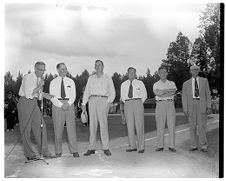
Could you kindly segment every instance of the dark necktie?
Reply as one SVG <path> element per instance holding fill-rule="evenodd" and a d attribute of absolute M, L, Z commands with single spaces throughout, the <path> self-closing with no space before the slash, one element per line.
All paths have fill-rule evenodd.
<path fill-rule="evenodd" d="M 36 85 L 37 88 L 39 83 L 39 78 L 37 78 Z M 40 89 L 36 95 L 39 99 L 39 97 L 40 93 Z"/>
<path fill-rule="evenodd" d="M 133 91 L 132 80 L 130 83 L 128 95 L 129 98 L 133 98 Z"/>
<path fill-rule="evenodd" d="M 195 78 L 195 91 L 194 89 L 195 93 L 195 97 L 199 97 L 199 90 L 197 80 L 197 78 Z"/>
<path fill-rule="evenodd" d="M 64 85 L 64 82 L 62 77 L 61 86 L 61 98 L 63 98 L 63 100 L 66 96 Z"/>

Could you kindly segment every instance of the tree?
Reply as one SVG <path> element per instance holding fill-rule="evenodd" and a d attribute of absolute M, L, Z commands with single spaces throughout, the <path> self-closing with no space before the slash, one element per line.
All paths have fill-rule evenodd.
<path fill-rule="evenodd" d="M 116 93 L 115 101 L 117 101 L 117 103 L 120 99 L 120 91 L 122 80 L 122 76 L 116 72 L 115 72 L 112 77 L 112 78 L 114 85 Z"/>
<path fill-rule="evenodd" d="M 15 92 L 13 92 L 17 95 L 18 95 L 21 84 L 22 84 L 23 74 L 22 75 L 19 71 L 17 78 L 16 77 L 15 88 L 14 86 Z"/>
<path fill-rule="evenodd" d="M 147 97 L 149 98 L 153 98 L 155 96 L 153 90 L 153 86 L 155 82 L 155 80 L 153 76 L 151 75 L 150 70 L 151 69 L 147 68 L 146 75 L 146 77 L 144 77 L 141 79 L 143 82 L 146 88 L 147 92 Z"/>
<path fill-rule="evenodd" d="M 179 32 L 175 42 L 171 42 L 167 51 L 167 58 L 165 61 L 163 58 L 162 63 L 163 61 L 162 65 L 166 66 L 168 70 L 168 79 L 174 81 L 179 91 L 180 90 L 182 89 L 183 82 L 185 82 L 189 77 L 189 69 L 187 61 L 188 60 L 190 56 L 189 55 L 191 43 L 189 39 L 180 32 Z"/>
<path fill-rule="evenodd" d="M 43 91 L 47 93 L 49 93 L 49 89 L 50 83 L 54 78 L 52 74 L 50 72 L 49 76 L 47 73 L 44 79 L 45 82 Z"/>
<path fill-rule="evenodd" d="M 6 97 L 6 93 L 9 91 L 12 91 L 14 94 L 15 90 L 14 92 L 15 82 L 13 79 L 13 78 L 12 74 L 8 71 L 5 75 L 4 80 L 5 78 L 4 82 L 5 94 Z"/>
<path fill-rule="evenodd" d="M 200 18 L 200 26 L 199 24 L 200 32 L 205 40 L 207 47 L 210 51 L 210 64 L 211 68 L 210 75 L 211 79 L 210 86 L 212 87 L 216 87 L 219 89 L 220 69 L 220 19 L 221 21 L 220 14 L 220 4 L 207 4 L 207 6 Z"/>
<path fill-rule="evenodd" d="M 195 60 L 196 64 L 196 65 L 200 66 L 200 70 L 206 74 L 208 73 L 209 69 L 210 60 L 208 54 L 208 49 L 205 41 L 203 37 L 200 37 L 196 39 L 192 47 L 191 56 L 190 58 L 194 60 Z"/>
<path fill-rule="evenodd" d="M 75 83 L 76 87 L 76 98 L 77 100 L 81 97 L 83 88 L 86 86 L 89 76 L 89 72 L 86 70 L 84 70 L 81 75 L 78 75 L 74 78 L 73 79 Z"/>

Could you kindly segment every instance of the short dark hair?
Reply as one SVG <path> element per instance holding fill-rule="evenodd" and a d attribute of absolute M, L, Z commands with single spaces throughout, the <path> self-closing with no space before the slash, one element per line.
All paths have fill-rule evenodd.
<path fill-rule="evenodd" d="M 65 65 L 63 62 L 62 63 L 58 63 L 56 67 L 58 69 L 59 69 L 61 65 Z"/>
<path fill-rule="evenodd" d="M 39 65 L 46 65 L 44 62 L 40 61 L 39 61 L 35 63 L 35 67 L 37 67 Z"/>
<path fill-rule="evenodd" d="M 97 62 L 101 62 L 103 66 L 104 66 L 104 65 L 103 61 L 102 61 L 98 59 L 95 61 L 95 65 Z"/>
<path fill-rule="evenodd" d="M 129 67 L 127 70 L 128 73 L 130 69 L 131 69 L 135 70 L 136 73 L 136 70 L 134 67 Z"/>
<path fill-rule="evenodd" d="M 168 70 L 166 66 L 161 66 L 158 68 L 158 72 L 163 69 L 165 69 L 167 72 Z"/>

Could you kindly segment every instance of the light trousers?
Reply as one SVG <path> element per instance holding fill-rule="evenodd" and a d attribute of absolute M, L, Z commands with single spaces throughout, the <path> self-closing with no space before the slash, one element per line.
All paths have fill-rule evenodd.
<path fill-rule="evenodd" d="M 103 97 L 90 97 L 89 102 L 89 107 L 90 121 L 89 130 L 90 128 L 89 146 L 89 150 L 95 150 L 96 148 L 96 137 L 98 125 L 99 122 L 100 128 L 100 135 L 103 149 L 105 150 L 109 149 L 109 141 L 108 124 L 108 120 L 107 120 L 109 108 L 109 103 L 107 102 L 107 98 Z"/>
<path fill-rule="evenodd" d="M 129 147 L 133 149 L 136 148 L 138 148 L 138 150 L 144 150 L 145 145 L 144 142 L 144 107 L 141 99 L 139 100 L 132 100 L 126 101 L 124 107 L 126 120 L 127 124 L 128 136 Z M 136 132 L 138 145 L 136 145 L 135 130 Z"/>
<path fill-rule="evenodd" d="M 20 97 L 17 107 L 18 109 L 18 114 L 20 130 L 21 135 L 22 139 L 22 143 L 24 148 L 24 153 L 25 157 L 32 157 L 37 155 L 35 151 L 33 151 L 30 136 L 31 131 L 33 132 L 37 145 L 38 145 L 39 153 L 43 155 L 49 155 L 47 140 L 46 129 L 45 121 L 43 119 L 42 121 L 42 116 L 39 108 L 37 103 L 37 99 L 28 99 L 24 97 Z M 41 127 L 41 120 L 43 125 L 42 130 Z M 41 130 L 42 132 L 42 140 L 41 137 Z M 42 144 L 42 149 L 41 147 Z"/>
<path fill-rule="evenodd" d="M 156 106 L 156 117 L 157 135 L 157 147 L 159 148 L 163 148 L 164 146 L 164 137 L 165 125 L 167 119 L 167 124 L 169 132 L 169 147 L 174 148 L 175 146 L 175 110 L 174 101 L 157 101 Z"/>
<path fill-rule="evenodd" d="M 65 111 L 60 108 L 53 105 L 52 108 L 52 115 L 54 127 L 55 139 L 55 153 L 57 154 L 62 153 L 62 137 L 64 129 L 64 125 L 66 121 L 67 136 L 68 138 L 68 145 L 70 153 L 73 153 L 78 152 L 77 138 L 76 133 L 75 114 L 74 108 L 74 104 L 72 104 L 69 108 L 69 109 Z M 60 101 L 63 102 L 64 102 L 64 100 Z"/>
<path fill-rule="evenodd" d="M 189 113 L 189 117 L 190 131 L 190 140 L 191 148 L 196 148 L 197 146 L 197 133 L 196 135 L 197 129 L 197 125 L 198 127 L 198 133 L 199 143 L 201 148 L 207 148 L 208 144 L 207 143 L 206 132 L 207 118 L 207 114 L 200 111 L 200 101 L 198 100 L 193 100 L 193 112 L 191 113 Z"/>

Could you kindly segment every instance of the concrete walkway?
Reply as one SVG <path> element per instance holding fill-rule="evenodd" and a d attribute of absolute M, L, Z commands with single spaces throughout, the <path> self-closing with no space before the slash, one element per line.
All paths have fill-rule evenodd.
<path fill-rule="evenodd" d="M 9 145 L 5 146 L 5 177 L 40 178 L 68 178 L 79 177 L 77 178 L 90 177 L 125 178 L 162 177 L 206 177 L 204 178 L 218 177 L 219 164 L 218 159 L 219 155 L 218 150 L 214 150 L 216 145 L 210 145 L 207 154 L 199 151 L 189 152 L 189 129 L 187 124 L 176 127 L 176 146 L 177 152 L 173 153 L 169 151 L 167 146 L 168 142 L 168 135 L 167 130 L 165 136 L 165 150 L 162 152 L 156 152 L 154 151 L 156 143 L 156 133 L 155 131 L 145 134 L 145 154 L 139 154 L 136 152 L 129 153 L 125 152 L 127 145 L 127 137 L 116 138 L 110 141 L 110 148 L 113 155 L 109 157 L 105 156 L 101 148 L 100 142 L 98 142 L 99 149 L 97 149 L 96 154 L 88 157 L 83 156 L 83 153 L 87 150 L 88 142 L 79 142 L 79 148 L 80 158 L 74 158 L 69 153 L 67 143 L 63 143 L 63 156 L 59 158 L 48 160 L 49 165 L 41 161 L 34 162 L 25 164 L 25 160 L 22 148 L 20 144 L 14 145 Z M 217 133 L 219 124 L 219 119 L 218 115 L 211 115 L 212 119 L 208 119 L 208 127 L 207 125 L 208 134 L 214 131 L 214 135 L 218 137 Z M 54 145 L 50 143 L 49 147 L 51 152 L 54 153 Z M 216 141 L 213 142 L 209 144 L 214 144 Z"/>

